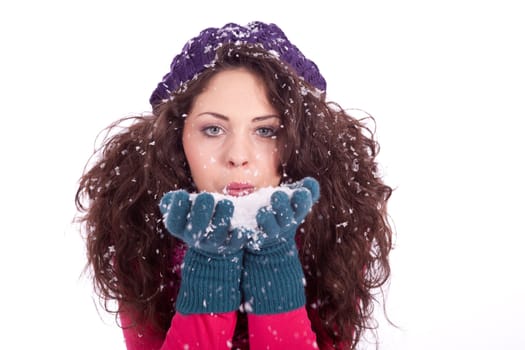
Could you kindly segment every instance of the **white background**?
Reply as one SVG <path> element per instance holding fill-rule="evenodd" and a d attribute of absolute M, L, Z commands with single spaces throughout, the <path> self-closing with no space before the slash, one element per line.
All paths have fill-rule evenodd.
<path fill-rule="evenodd" d="M 1 189 L 0 280 L 0 347 L 6 349 L 124 349 L 121 333 L 109 316 L 97 313 L 89 282 L 80 276 L 84 261 L 83 242 L 71 221 L 75 213 L 73 200 L 77 182 L 99 131 L 115 119 L 149 110 L 148 96 L 186 40 L 207 27 L 261 20 L 279 24 L 292 42 L 317 63 L 328 82 L 328 96 L 348 108 L 362 108 L 376 117 L 377 135 L 382 147 L 380 157 L 387 183 L 396 188 L 389 207 L 396 229 L 396 248 L 392 254 L 392 278 L 386 307 L 390 317 L 400 328 L 388 327 L 378 311 L 380 349 L 525 349 L 525 310 L 523 200 L 523 166 L 525 102 L 525 22 L 521 1 L 344 1 L 315 1 L 208 1 L 32 1 L 4 1 L 0 6 Z"/>

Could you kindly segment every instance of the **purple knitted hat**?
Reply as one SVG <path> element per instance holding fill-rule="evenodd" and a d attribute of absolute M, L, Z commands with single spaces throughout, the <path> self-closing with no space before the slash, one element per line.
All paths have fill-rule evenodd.
<path fill-rule="evenodd" d="M 283 61 L 293 68 L 301 78 L 322 92 L 326 91 L 326 82 L 315 63 L 304 56 L 296 46 L 289 42 L 282 30 L 276 24 L 267 24 L 260 22 L 251 22 L 246 26 L 242 26 L 232 23 L 228 24 L 221 28 L 209 28 L 204 30 L 196 37 L 188 41 L 183 48 L 182 52 L 175 57 L 171 64 L 169 73 L 165 75 L 150 97 L 150 104 L 154 107 L 170 99 L 171 95 L 197 76 L 205 69 L 213 66 L 217 58 L 216 50 L 226 44 L 252 44 L 263 48 L 277 58 Z"/>

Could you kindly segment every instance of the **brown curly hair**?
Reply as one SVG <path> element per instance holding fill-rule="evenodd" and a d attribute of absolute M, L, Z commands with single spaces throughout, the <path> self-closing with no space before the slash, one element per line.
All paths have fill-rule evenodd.
<path fill-rule="evenodd" d="M 182 138 L 185 116 L 190 110 L 194 99 L 216 72 L 243 66 L 259 76 L 266 85 L 269 100 L 280 114 L 283 126 L 278 136 L 281 158 L 282 182 L 293 182 L 310 175 L 319 180 L 322 196 L 300 229 L 297 239 L 306 280 L 307 307 L 315 333 L 323 335 L 339 348 L 355 348 L 364 330 L 373 327 L 374 289 L 383 286 L 390 276 L 389 253 L 392 247 L 392 231 L 388 218 L 386 204 L 393 190 L 382 182 L 376 159 L 379 147 L 365 121 L 354 118 L 337 104 L 326 101 L 325 96 L 306 83 L 290 68 L 270 54 L 254 46 L 226 46 L 217 52 L 217 63 L 203 72 L 173 95 L 171 100 L 156 107 L 153 114 L 124 118 L 109 126 L 103 143 L 94 153 L 81 179 L 75 198 L 80 220 L 84 225 L 88 265 L 92 273 L 95 289 L 108 311 L 118 312 L 125 308 L 134 312 L 137 324 L 147 323 L 166 333 L 175 310 L 173 306 L 179 283 L 172 257 L 175 251 L 183 249 L 183 243 L 166 232 L 157 204 L 165 192 L 179 188 L 194 191 L 190 172 L 183 153 Z M 107 301 L 117 300 L 120 310 L 109 310 Z"/>

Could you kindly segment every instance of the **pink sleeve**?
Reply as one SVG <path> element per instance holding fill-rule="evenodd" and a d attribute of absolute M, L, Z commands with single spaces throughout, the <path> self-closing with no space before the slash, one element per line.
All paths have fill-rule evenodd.
<path fill-rule="evenodd" d="M 231 349 L 233 335 L 237 318 L 237 312 L 233 312 L 214 314 L 200 314 L 184 315 L 177 313 L 172 319 L 171 325 L 166 335 L 155 332 L 146 327 L 144 331 L 139 334 L 135 328 L 128 329 L 124 328 L 124 334 L 127 350 L 162 350 L 191 349 L 195 348 L 206 349 Z M 120 315 L 122 324 L 125 325 L 126 316 Z"/>
<path fill-rule="evenodd" d="M 237 318 L 236 310 L 231 312 L 214 314 L 199 314 L 183 315 L 178 313 L 173 317 L 171 326 L 167 333 L 165 341 L 161 349 L 163 350 L 182 349 L 192 349 L 196 348 L 203 349 L 231 349 L 232 344 L 232 340 Z"/>
<path fill-rule="evenodd" d="M 248 314 L 248 320 L 250 347 L 251 350 L 267 349 L 317 349 L 316 336 L 311 328 L 311 324 L 307 314 L 306 309 L 303 307 L 295 310 L 283 313 L 267 315 L 262 315 Z"/>

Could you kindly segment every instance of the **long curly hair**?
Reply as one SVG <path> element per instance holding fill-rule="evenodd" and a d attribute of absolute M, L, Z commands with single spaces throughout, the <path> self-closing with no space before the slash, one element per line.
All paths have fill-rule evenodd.
<path fill-rule="evenodd" d="M 282 182 L 293 182 L 308 176 L 315 177 L 320 182 L 321 198 L 300 228 L 297 239 L 306 281 L 307 308 L 315 332 L 337 347 L 354 349 L 365 330 L 373 327 L 374 290 L 383 286 L 390 277 L 389 253 L 392 248 L 392 232 L 387 213 L 387 202 L 393 190 L 382 181 L 376 160 L 379 146 L 366 120 L 356 119 L 336 103 L 326 101 L 325 96 L 297 76 L 295 72 L 271 54 L 255 46 L 227 45 L 218 50 L 216 63 L 173 94 L 170 100 L 156 107 L 153 114 L 121 119 L 109 126 L 103 142 L 94 152 L 80 180 L 75 199 L 79 212 L 79 220 L 84 224 L 87 249 L 87 265 L 92 273 L 95 289 L 108 311 L 120 312 L 124 309 L 133 311 L 137 324 L 146 323 L 166 332 L 174 312 L 173 305 L 180 283 L 173 257 L 174 252 L 184 250 L 183 243 L 168 233 L 163 225 L 158 203 L 163 193 L 175 189 L 195 190 L 182 147 L 182 133 L 185 117 L 189 113 L 194 99 L 203 89 L 212 76 L 223 70 L 244 67 L 260 77 L 267 87 L 267 98 L 281 115 L 282 127 L 277 137 L 280 149 Z M 118 310 L 109 310 L 108 301 L 117 301 Z"/>

